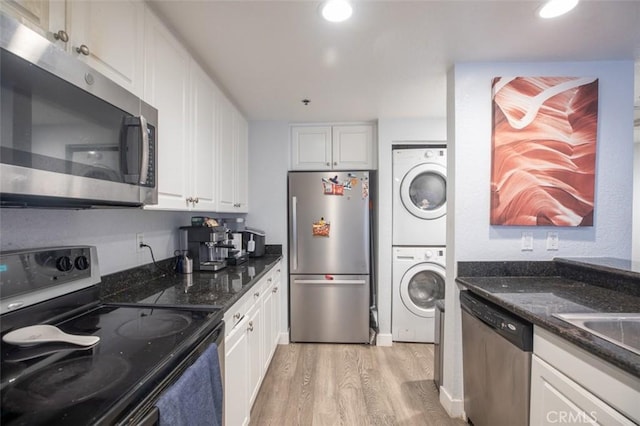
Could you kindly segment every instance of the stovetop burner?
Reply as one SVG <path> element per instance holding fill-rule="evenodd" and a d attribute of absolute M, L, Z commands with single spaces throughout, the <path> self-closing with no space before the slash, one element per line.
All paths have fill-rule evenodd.
<path fill-rule="evenodd" d="M 48 410 L 65 408 L 105 393 L 116 385 L 129 374 L 130 366 L 127 360 L 113 356 L 97 357 L 87 355 L 64 360 L 35 371 L 20 380 L 8 390 L 2 400 L 3 409 L 7 409 L 19 412 L 38 410 Z"/>
<path fill-rule="evenodd" d="M 140 339 L 144 340 L 164 337 L 173 335 L 181 332 L 188 328 L 191 323 L 191 319 L 185 315 L 155 310 L 152 314 L 145 314 L 133 320 L 128 321 L 117 328 L 116 333 L 123 337 L 131 339 Z"/>

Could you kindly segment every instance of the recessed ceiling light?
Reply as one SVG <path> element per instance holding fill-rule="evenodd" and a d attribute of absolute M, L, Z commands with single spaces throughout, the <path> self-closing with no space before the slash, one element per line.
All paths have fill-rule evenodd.
<path fill-rule="evenodd" d="M 321 11 L 323 17 L 327 20 L 331 22 L 341 22 L 347 20 L 352 14 L 352 7 L 350 3 L 346 0 L 329 0 L 323 4 Z"/>
<path fill-rule="evenodd" d="M 579 1 L 580 0 L 549 0 L 540 9 L 538 13 L 540 17 L 545 18 L 552 18 L 560 16 L 566 13 L 575 8 Z"/>

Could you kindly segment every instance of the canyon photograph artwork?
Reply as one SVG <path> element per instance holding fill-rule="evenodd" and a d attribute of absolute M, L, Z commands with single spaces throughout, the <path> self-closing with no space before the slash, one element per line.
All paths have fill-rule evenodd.
<path fill-rule="evenodd" d="M 492 82 L 492 154 L 490 220 L 490 225 L 533 226 L 593 226 L 598 108 L 598 79 L 586 77 L 495 77 Z"/>

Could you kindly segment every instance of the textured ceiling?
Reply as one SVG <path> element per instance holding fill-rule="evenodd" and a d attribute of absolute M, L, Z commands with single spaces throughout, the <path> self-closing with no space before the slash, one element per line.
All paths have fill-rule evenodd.
<path fill-rule="evenodd" d="M 513 0 L 495 1 L 355 1 L 352 19 L 342 24 L 328 23 L 319 18 L 319 1 L 226 1 L 152 0 L 150 5 L 173 30 L 237 105 L 252 120 L 326 121 L 332 120 L 349 121 L 370 120 L 382 117 L 446 116 L 446 72 L 455 62 L 478 61 L 559 61 L 640 60 L 640 1 L 582 1 L 575 10 L 557 20 L 542 20 L 534 14 L 542 2 Z M 636 102 L 640 106 L 640 88 L 636 87 Z M 309 98 L 311 102 L 306 108 L 300 101 Z M 640 74 L 640 67 L 636 66 L 636 75 Z"/>

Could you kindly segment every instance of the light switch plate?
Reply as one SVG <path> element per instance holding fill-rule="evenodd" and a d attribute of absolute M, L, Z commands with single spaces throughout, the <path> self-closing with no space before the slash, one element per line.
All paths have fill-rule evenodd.
<path fill-rule="evenodd" d="M 547 234 L 546 247 L 548 251 L 557 251 L 559 248 L 559 235 L 557 231 L 548 231 Z"/>
<path fill-rule="evenodd" d="M 531 232 L 522 232 L 521 243 L 521 250 L 524 251 L 533 251 L 533 233 Z"/>

